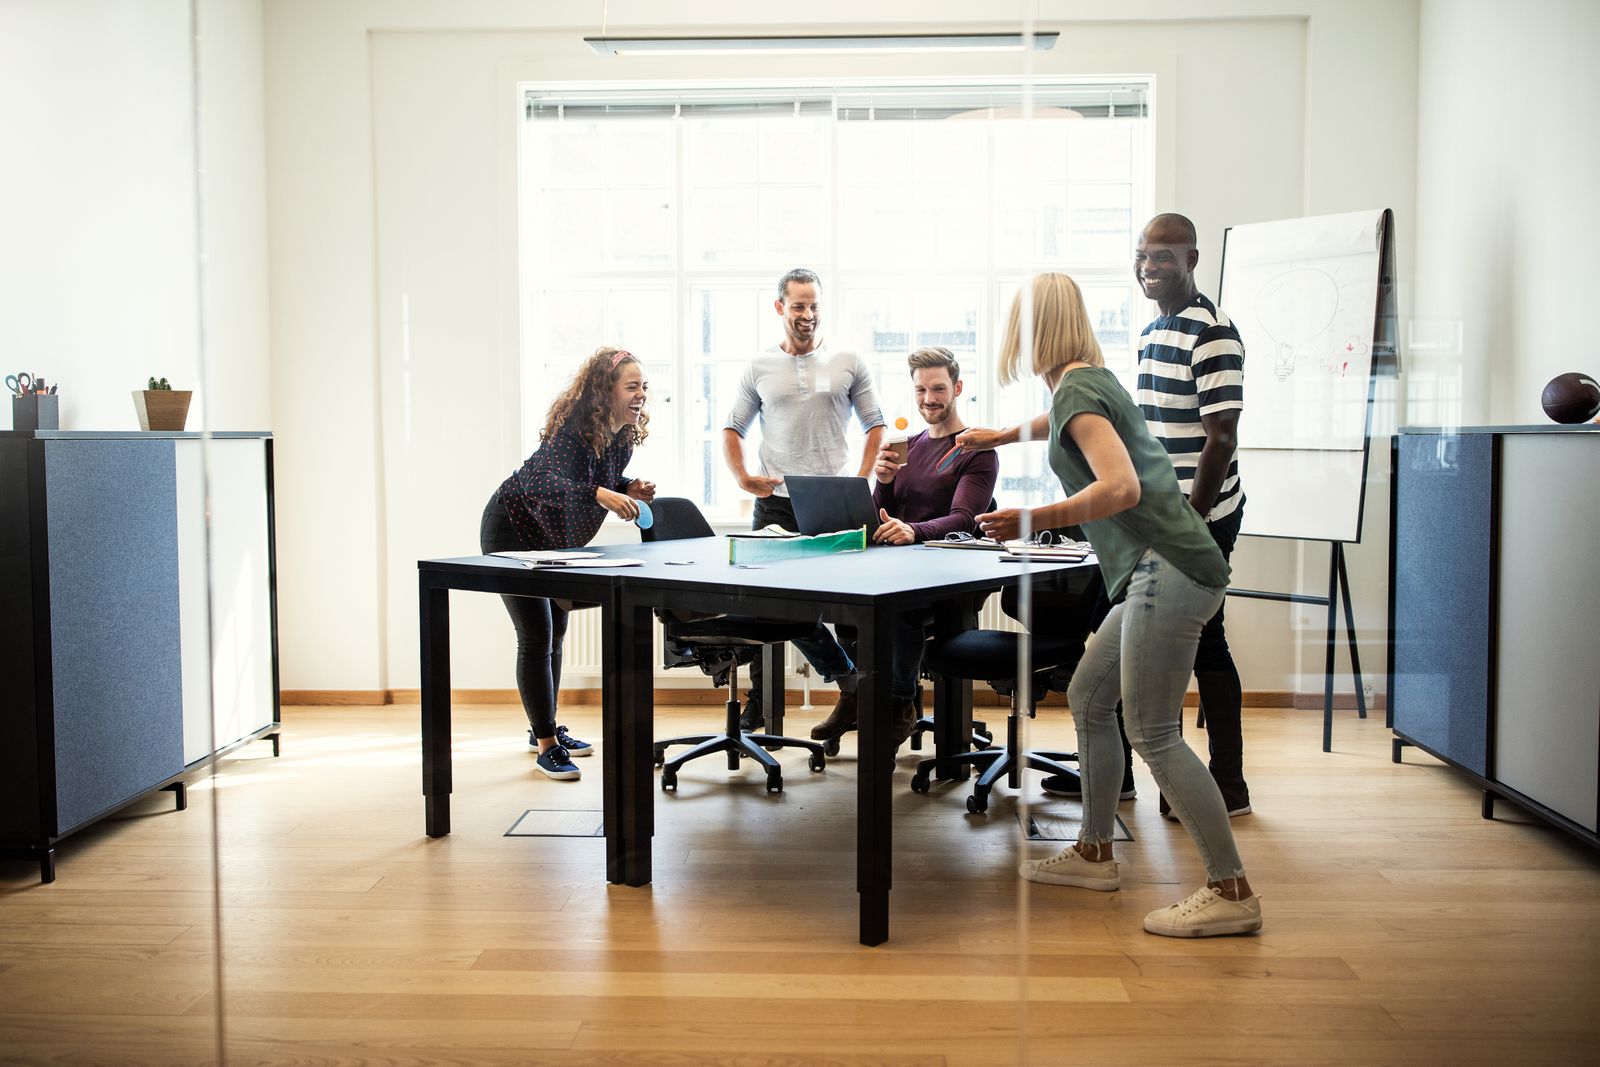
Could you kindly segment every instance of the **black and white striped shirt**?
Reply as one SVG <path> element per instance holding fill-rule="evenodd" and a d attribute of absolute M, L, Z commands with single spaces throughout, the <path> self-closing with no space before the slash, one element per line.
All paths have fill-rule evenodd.
<path fill-rule="evenodd" d="M 1191 491 L 1199 456 L 1206 439 L 1200 416 L 1243 407 L 1243 370 L 1244 350 L 1241 338 L 1226 315 L 1201 293 L 1175 315 L 1158 317 L 1142 331 L 1136 397 L 1151 434 L 1163 443 L 1174 465 L 1181 489 L 1186 495 Z M 1235 453 L 1207 522 L 1213 522 L 1233 513 L 1243 502 Z"/>

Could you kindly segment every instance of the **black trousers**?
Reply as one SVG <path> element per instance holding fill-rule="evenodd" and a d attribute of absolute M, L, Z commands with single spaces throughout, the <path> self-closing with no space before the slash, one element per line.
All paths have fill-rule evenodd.
<path fill-rule="evenodd" d="M 534 738 L 554 737 L 556 729 L 556 701 L 559 690 L 563 646 L 569 613 L 546 598 L 502 595 L 501 599 L 511 617 L 517 638 L 516 677 L 520 696 Z M 530 547 L 517 535 L 496 493 L 485 506 L 480 525 L 480 548 L 485 554 L 498 551 L 525 551 Z"/>
<path fill-rule="evenodd" d="M 1230 797 L 1244 788 L 1242 729 L 1242 686 L 1224 631 L 1224 606 L 1220 606 L 1201 631 L 1194 667 L 1201 708 L 1205 718 L 1212 775 Z M 1206 526 L 1226 559 L 1231 558 L 1242 522 L 1243 503 L 1231 514 Z"/>

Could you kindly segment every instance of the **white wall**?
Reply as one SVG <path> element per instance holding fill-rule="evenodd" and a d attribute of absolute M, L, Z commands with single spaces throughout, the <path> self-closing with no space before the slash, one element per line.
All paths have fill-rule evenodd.
<path fill-rule="evenodd" d="M 1483 0 L 1424 0 L 1421 11 L 1422 45 L 1419 55 L 1416 316 L 1432 336 L 1460 340 L 1436 353 L 1415 353 L 1406 421 L 1420 425 L 1547 424 L 1538 402 L 1545 382 L 1566 370 L 1600 374 L 1600 348 L 1587 340 L 1582 324 L 1588 298 L 1585 261 L 1600 241 L 1600 211 L 1594 194 L 1600 170 L 1600 70 L 1592 56 L 1600 38 L 1600 6 L 1588 0 L 1536 0 L 1512 6 Z M 1436 399 L 1440 381 L 1448 392 Z"/>
<path fill-rule="evenodd" d="M 1021 72 L 1016 57 L 717 60 L 597 58 L 578 39 L 599 29 L 600 5 L 281 0 L 267 6 L 268 141 L 274 386 L 279 422 L 280 614 L 285 688 L 370 689 L 416 685 L 415 559 L 475 551 L 478 514 L 490 490 L 517 464 L 519 373 L 515 204 L 516 83 L 520 80 L 642 79 Z M 1414 179 L 1416 8 L 1411 2 L 1213 2 L 1147 4 L 1134 15 L 1113 3 L 1041 3 L 1040 28 L 1066 31 L 1056 50 L 1035 59 L 1040 73 L 1153 72 L 1158 75 L 1158 207 L 1188 212 L 1204 236 L 1203 282 L 1213 293 L 1222 228 L 1234 223 L 1377 206 L 1409 207 Z M 874 4 L 870 23 L 849 2 L 816 2 L 795 25 L 793 8 L 700 1 L 671 6 L 610 3 L 610 30 L 917 29 L 971 25 L 972 5 L 951 2 Z M 1321 615 L 1237 601 L 1230 626 L 1248 689 L 1319 689 Z M 511 631 L 491 598 L 454 598 L 456 684 L 508 687 Z M 1239 585 L 1317 590 L 1325 583 L 1326 548 L 1246 541 L 1235 558 Z M 1382 644 L 1384 548 L 1371 536 L 1352 564 L 1359 624 L 1372 644 Z M 1410 228 L 1401 221 L 1402 277 L 1408 276 Z M 327 386 L 307 393 L 300 384 L 315 377 Z"/>
<path fill-rule="evenodd" d="M 208 0 L 200 6 L 202 91 L 206 107 L 202 134 L 208 266 L 205 296 L 210 346 L 202 376 L 196 231 L 196 156 L 193 43 L 189 4 L 178 0 L 12 0 L 0 8 L 0 122 L 9 147 L 0 175 L 0 360 L 7 374 L 25 368 L 59 384 L 62 429 L 137 429 L 130 393 L 152 375 L 168 377 L 177 388 L 198 388 L 189 428 L 269 430 L 265 271 L 266 249 L 261 10 L 258 0 Z M 8 402 L 0 426 L 11 426 Z"/>

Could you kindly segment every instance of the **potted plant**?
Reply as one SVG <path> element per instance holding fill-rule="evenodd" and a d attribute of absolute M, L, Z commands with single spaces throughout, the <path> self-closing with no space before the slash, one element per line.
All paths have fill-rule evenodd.
<path fill-rule="evenodd" d="M 152 376 L 146 389 L 134 391 L 133 395 L 141 430 L 148 431 L 183 431 L 188 411 L 193 391 L 172 389 L 166 378 L 157 379 Z"/>

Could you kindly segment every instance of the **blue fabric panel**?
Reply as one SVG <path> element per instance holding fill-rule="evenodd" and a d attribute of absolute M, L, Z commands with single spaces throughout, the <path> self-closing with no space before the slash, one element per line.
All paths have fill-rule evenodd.
<path fill-rule="evenodd" d="M 1401 434 L 1394 525 L 1395 548 L 1394 729 L 1476 773 L 1486 776 L 1489 702 L 1491 543 L 1493 435 Z"/>
<path fill-rule="evenodd" d="M 46 468 L 58 819 L 56 833 L 62 833 L 182 771 L 182 693 L 174 443 L 169 440 L 47 441 Z"/>

